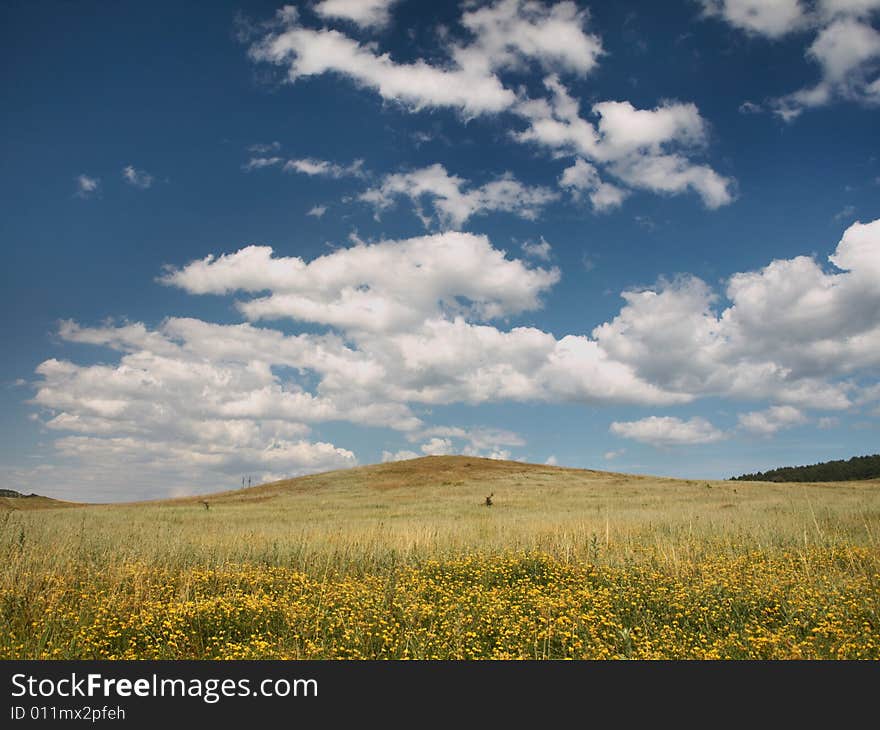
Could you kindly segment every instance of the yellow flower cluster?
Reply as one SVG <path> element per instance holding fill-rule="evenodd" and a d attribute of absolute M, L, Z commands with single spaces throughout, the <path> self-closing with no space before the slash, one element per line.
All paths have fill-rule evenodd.
<path fill-rule="evenodd" d="M 293 658 L 298 659 L 444 659 L 767 658 L 880 659 L 880 554 L 871 549 L 817 547 L 807 550 L 706 556 L 672 567 L 657 559 L 615 566 L 570 562 L 542 553 L 473 554 L 347 574 L 251 564 L 164 568 L 131 562 L 105 571 L 85 567 L 63 574 L 21 575 L 0 589 L 0 658 L 199 659 Z"/>

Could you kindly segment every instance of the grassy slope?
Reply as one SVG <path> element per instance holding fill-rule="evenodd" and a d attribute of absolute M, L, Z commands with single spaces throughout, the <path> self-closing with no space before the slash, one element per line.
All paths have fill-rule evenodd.
<path fill-rule="evenodd" d="M 76 503 L 67 502 L 42 496 L 23 496 L 21 497 L 0 497 L 0 511 L 7 510 L 13 511 L 22 510 L 27 511 L 82 506 Z"/>
<path fill-rule="evenodd" d="M 285 480 L 248 489 L 165 501 L 83 507 L 76 510 L 43 511 L 31 518 L 24 512 L 14 513 L 31 540 L 52 546 L 50 553 L 63 556 L 65 540 L 88 546 L 91 553 L 114 552 L 117 556 L 165 562 L 169 560 L 214 564 L 227 560 L 255 560 L 283 564 L 318 559 L 340 565 L 451 554 L 475 550 L 483 552 L 537 548 L 568 557 L 601 545 L 608 559 L 631 560 L 646 543 L 676 556 L 683 546 L 705 541 L 734 550 L 839 540 L 872 546 L 880 536 L 880 481 L 824 484 L 783 484 L 667 479 L 464 457 L 427 457 L 422 459 L 363 467 Z M 486 508 L 481 502 L 494 491 L 494 506 Z M 200 501 L 207 500 L 211 508 L 205 511 Z"/>
<path fill-rule="evenodd" d="M 160 502 L 0 512 L 0 658 L 349 658 L 353 657 L 468 658 L 740 657 L 879 658 L 880 482 L 781 484 L 664 479 L 459 457 L 433 457 L 286 480 L 239 491 Z M 481 503 L 493 491 L 494 507 Z"/>

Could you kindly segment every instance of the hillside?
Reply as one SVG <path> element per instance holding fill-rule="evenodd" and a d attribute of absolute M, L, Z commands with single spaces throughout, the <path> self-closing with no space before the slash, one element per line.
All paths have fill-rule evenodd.
<path fill-rule="evenodd" d="M 782 467 L 767 471 L 733 477 L 732 480 L 751 481 L 796 482 L 816 482 L 847 481 L 880 478 L 880 455 L 854 457 L 848 460 L 840 460 L 824 462 L 806 466 Z"/>
<path fill-rule="evenodd" d="M 427 456 L 416 459 L 376 464 L 326 472 L 276 481 L 248 488 L 144 503 L 173 505 L 192 504 L 221 504 L 262 502 L 280 497 L 321 492 L 331 493 L 341 489 L 352 495 L 366 491 L 380 494 L 416 490 L 426 496 L 437 496 L 454 492 L 472 493 L 475 503 L 480 503 L 495 490 L 513 492 L 525 487 L 549 487 L 558 488 L 601 484 L 607 486 L 635 483 L 655 482 L 689 484 L 695 481 L 653 477 L 465 456 Z"/>
<path fill-rule="evenodd" d="M 15 490 L 7 489 L 0 489 L 0 510 L 29 510 L 78 506 L 77 504 L 54 499 L 36 494 L 23 494 Z"/>
<path fill-rule="evenodd" d="M 7 561 L 0 577 L 0 658 L 77 659 L 237 659 L 712 658 L 880 658 L 875 631 L 880 524 L 880 480 L 810 484 L 669 479 L 462 457 L 428 457 L 288 479 L 247 489 L 166 501 L 81 506 L 77 509 L 15 510 L 0 514 L 0 554 Z"/>

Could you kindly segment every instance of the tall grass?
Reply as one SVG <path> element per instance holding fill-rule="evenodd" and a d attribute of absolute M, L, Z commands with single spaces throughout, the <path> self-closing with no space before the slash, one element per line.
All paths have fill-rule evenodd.
<path fill-rule="evenodd" d="M 389 481 L 391 472 L 351 474 L 213 498 L 207 511 L 197 501 L 0 513 L 0 657 L 415 657 L 422 658 L 676 656 L 701 657 L 877 657 L 880 646 L 880 484 L 783 485 L 657 480 L 554 470 Z M 494 490 L 494 506 L 481 506 L 482 498 Z"/>

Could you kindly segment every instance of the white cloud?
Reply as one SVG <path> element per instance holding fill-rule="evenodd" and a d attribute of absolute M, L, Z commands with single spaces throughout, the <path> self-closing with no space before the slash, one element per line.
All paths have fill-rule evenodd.
<path fill-rule="evenodd" d="M 446 49 L 450 62 L 434 65 L 419 59 L 410 63 L 395 62 L 388 53 L 380 54 L 374 46 L 363 45 L 335 30 L 313 30 L 303 27 L 296 12 L 280 11 L 275 26 L 250 48 L 250 55 L 255 61 L 287 66 L 289 81 L 329 72 L 346 76 L 359 85 L 375 90 L 385 100 L 400 102 L 416 109 L 431 107 L 453 107 L 470 116 L 501 111 L 509 108 L 516 102 L 516 94 L 504 86 L 495 72 L 519 70 L 530 63 L 536 63 L 547 70 L 565 71 L 582 75 L 593 69 L 602 51 L 600 38 L 586 32 L 587 13 L 568 0 L 547 6 L 532 0 L 501 0 L 492 4 L 463 12 L 461 23 L 471 36 L 468 43 L 449 41 Z M 315 9 L 327 11 L 328 4 L 348 11 L 335 13 L 353 20 L 355 11 L 366 18 L 374 17 L 368 1 L 357 7 L 347 0 L 326 0 Z"/>
<path fill-rule="evenodd" d="M 328 18 L 348 20 L 363 28 L 381 28 L 387 26 L 391 19 L 391 9 L 400 0 L 323 0 L 314 6 L 314 11 L 323 17 Z"/>
<path fill-rule="evenodd" d="M 558 461 L 556 456 L 554 455 L 550 455 L 546 460 L 544 463 L 547 465 L 554 466 L 558 465 Z"/>
<path fill-rule="evenodd" d="M 700 0 L 707 15 L 719 16 L 735 27 L 748 32 L 775 38 L 805 27 L 810 22 L 806 10 L 799 0 Z"/>
<path fill-rule="evenodd" d="M 126 165 L 122 171 L 122 175 L 125 182 L 130 185 L 142 189 L 147 189 L 151 187 L 154 181 L 154 177 L 144 170 L 139 170 L 130 165 Z"/>
<path fill-rule="evenodd" d="M 662 417 L 652 416 L 637 421 L 625 422 L 612 422 L 609 431 L 618 436 L 649 444 L 656 447 L 701 444 L 715 442 L 725 438 L 725 434 L 702 417 L 694 417 L 687 421 L 674 417 Z"/>
<path fill-rule="evenodd" d="M 448 455 L 453 453 L 451 440 L 437 437 L 435 437 L 420 446 L 421 452 L 425 455 Z"/>
<path fill-rule="evenodd" d="M 239 303 L 239 309 L 251 320 L 287 317 L 354 330 L 375 331 L 404 330 L 451 312 L 488 320 L 539 308 L 541 294 L 559 280 L 558 269 L 529 268 L 522 261 L 507 259 L 504 251 L 493 248 L 487 237 L 455 231 L 428 236 L 339 249 L 307 263 L 297 257 L 274 257 L 271 247 L 250 246 L 232 254 L 195 261 L 181 269 L 169 271 L 161 280 L 196 294 L 227 294 L 237 290 L 254 293 L 270 290 L 270 295 Z"/>
<path fill-rule="evenodd" d="M 86 198 L 92 197 L 98 193 L 100 186 L 100 180 L 89 176 L 85 174 L 80 174 L 75 179 L 77 188 L 76 193 L 77 197 Z"/>
<path fill-rule="evenodd" d="M 726 297 L 731 303 L 718 314 L 713 309 L 719 298 L 705 283 L 693 277 L 661 282 L 656 288 L 623 293 L 627 304 L 613 320 L 594 329 L 593 336 L 609 357 L 632 366 L 638 376 L 665 389 L 681 392 L 768 399 L 799 407 L 841 409 L 850 406 L 848 375 L 880 366 L 880 220 L 867 224 L 855 223 L 847 229 L 830 260 L 841 272 L 827 274 L 813 258 L 803 257 L 774 261 L 759 271 L 734 274 L 727 282 Z"/>
<path fill-rule="evenodd" d="M 309 422 L 338 419 L 394 424 L 392 409 L 363 402 L 334 402 L 328 396 L 308 394 L 271 369 L 275 363 L 307 364 L 312 359 L 352 358 L 340 343 L 326 338 L 287 338 L 279 333 L 238 326 L 210 325 L 199 320 L 168 320 L 159 331 L 148 331 L 142 324 L 89 330 L 65 322 L 59 334 L 68 341 L 105 345 L 122 352 L 119 363 L 82 366 L 54 359 L 43 362 L 36 371 L 40 379 L 32 402 L 41 408 L 45 427 L 51 432 L 67 433 L 54 443 L 59 453 L 80 470 L 80 482 L 93 481 L 88 473 L 95 465 L 127 474 L 126 485 L 165 495 L 178 483 L 215 489 L 234 475 L 265 470 L 291 475 L 357 464 L 353 453 L 324 442 L 308 442 Z M 105 482 L 92 497 L 128 498 L 117 479 Z M 397 414 L 402 425 L 419 423 L 402 409 Z"/>
<path fill-rule="evenodd" d="M 391 452 L 386 450 L 382 452 L 382 463 L 407 460 L 419 458 L 419 457 L 425 455 L 408 450 L 400 450 L 396 452 Z"/>
<path fill-rule="evenodd" d="M 613 460 L 625 454 L 627 449 L 620 449 L 608 451 L 603 454 L 603 458 L 608 461 Z"/>
<path fill-rule="evenodd" d="M 592 105 L 591 112 L 599 120 L 596 125 L 580 116 L 579 104 L 555 76 L 544 80 L 551 99 L 521 102 L 516 110 L 529 126 L 513 136 L 520 141 L 535 143 L 561 153 L 579 155 L 586 159 L 577 161 L 564 172 L 560 184 L 574 190 L 592 190 L 591 200 L 597 209 L 615 207 L 623 198 L 626 192 L 615 186 L 606 189 L 596 168 L 586 160 L 603 165 L 606 172 L 628 186 L 665 194 L 678 194 L 691 190 L 698 193 L 707 207 L 716 208 L 733 201 L 735 184 L 732 179 L 721 176 L 711 168 L 693 161 L 691 156 L 705 146 L 707 138 L 706 125 L 695 105 L 665 101 L 653 110 L 637 109 L 629 102 L 602 102 Z"/>
<path fill-rule="evenodd" d="M 363 160 L 359 159 L 345 166 L 323 160 L 309 158 L 288 160 L 284 165 L 284 172 L 296 172 L 310 176 L 320 176 L 338 179 L 345 177 L 355 177 L 360 178 L 365 176 L 363 169 Z"/>
<path fill-rule="evenodd" d="M 798 409 L 791 406 L 774 406 L 763 411 L 754 411 L 738 415 L 739 426 L 743 429 L 752 433 L 765 436 L 770 436 L 781 430 L 804 424 L 808 421 L 804 414 Z"/>
<path fill-rule="evenodd" d="M 305 214 L 316 218 L 321 218 L 325 214 L 327 210 L 327 206 L 315 205 Z"/>
<path fill-rule="evenodd" d="M 622 310 L 592 333 L 557 336 L 528 325 L 501 329 L 502 320 L 536 310 L 559 277 L 558 269 L 531 267 L 493 247 L 485 236 L 454 232 L 340 248 L 310 261 L 275 255 L 270 247 L 254 246 L 168 270 L 161 281 L 195 294 L 241 295 L 238 307 L 251 320 L 280 317 L 327 326 L 329 333 L 291 335 L 252 324 L 217 324 L 173 316 L 152 329 L 138 322 L 89 328 L 63 321 L 58 333 L 64 341 L 110 348 L 118 358 L 88 366 L 54 358 L 41 363 L 33 402 L 47 431 L 61 435 L 55 445 L 83 475 L 94 462 L 138 471 L 138 478 L 181 482 L 199 470 L 223 480 L 245 468 L 256 473 L 258 462 L 276 474 L 354 462 L 350 451 L 308 437 L 313 424 L 341 421 L 397 429 L 413 446 L 410 453 L 448 451 L 505 458 L 524 441 L 515 433 L 488 427 L 428 426 L 413 414 L 413 405 L 475 404 L 506 401 L 667 406 L 706 396 L 769 401 L 773 407 L 742 416 L 741 427 L 760 431 L 793 422 L 802 409 L 843 409 L 875 400 L 880 351 L 880 220 L 848 227 L 830 258 L 829 272 L 807 256 L 774 261 L 758 271 L 736 273 L 728 279 L 724 299 L 698 278 L 682 277 L 646 290 L 625 292 Z M 651 418 L 613 424 L 612 433 L 658 445 L 717 441 L 723 433 L 703 419 Z M 181 449 L 193 457 L 175 467 Z M 137 460 L 155 459 L 155 471 Z"/>
<path fill-rule="evenodd" d="M 774 107 L 777 114 L 789 122 L 807 108 L 824 106 L 839 98 L 871 105 L 880 104 L 880 86 L 876 78 L 877 62 L 880 58 L 880 34 L 867 22 L 846 16 L 838 18 L 821 30 L 807 51 L 807 56 L 818 64 L 821 70 L 821 79 L 816 85 L 799 90 L 775 100 Z"/>
<path fill-rule="evenodd" d="M 552 246 L 541 236 L 538 242 L 527 241 L 521 244 L 521 249 L 526 256 L 539 259 L 545 261 L 550 261 L 552 253 Z"/>
<path fill-rule="evenodd" d="M 819 66 L 820 79 L 817 83 L 770 101 L 769 106 L 786 121 L 792 121 L 808 108 L 825 106 L 839 99 L 855 101 L 868 105 L 880 104 L 880 79 L 877 75 L 877 67 L 880 60 L 880 34 L 871 25 L 871 16 L 880 9 L 880 0 L 819 0 L 813 7 L 794 0 L 779 0 L 772 2 L 757 0 L 701 0 L 708 14 L 721 17 L 736 28 L 776 39 L 792 31 L 809 30 L 814 37 L 806 52 L 807 58 Z M 749 102 L 742 106 L 748 111 L 756 111 L 761 108 Z"/>
<path fill-rule="evenodd" d="M 469 45 L 456 47 L 453 55 L 462 67 L 486 65 L 489 69 L 518 68 L 530 60 L 535 60 L 547 70 L 559 69 L 582 75 L 589 73 L 596 65 L 603 52 L 600 38 L 584 31 L 588 20 L 588 11 L 578 9 L 574 2 L 559 2 L 549 6 L 533 0 L 502 0 L 464 13 L 460 23 L 473 34 L 475 41 Z"/>
<path fill-rule="evenodd" d="M 397 63 L 387 54 L 378 54 L 372 46 L 363 45 L 335 30 L 312 30 L 287 21 L 249 48 L 251 58 L 258 62 L 266 62 L 286 67 L 288 81 L 293 83 L 300 79 L 327 73 L 334 73 L 347 77 L 359 85 L 374 90 L 385 100 L 400 102 L 416 109 L 435 107 L 453 107 L 471 115 L 500 111 L 511 106 L 515 99 L 514 93 L 502 85 L 498 78 L 483 67 L 466 68 L 433 66 L 420 59 L 411 63 Z"/>
<path fill-rule="evenodd" d="M 593 165 L 578 157 L 572 165 L 564 170 L 559 181 L 560 186 L 569 190 L 573 198 L 579 200 L 586 191 L 594 208 L 598 212 L 603 212 L 611 210 L 620 206 L 628 195 L 627 191 L 619 187 L 601 180 L 598 172 Z"/>
<path fill-rule="evenodd" d="M 868 17 L 874 12 L 880 9 L 880 0 L 819 0 L 818 4 L 820 12 L 825 19 L 832 19 L 841 15 L 864 18 Z"/>
<path fill-rule="evenodd" d="M 279 11 L 277 21 L 249 51 L 252 60 L 286 67 L 288 82 L 326 73 L 340 74 L 361 86 L 375 90 L 385 100 L 399 102 L 414 110 L 448 106 L 468 117 L 510 111 L 529 126 L 512 136 L 520 141 L 540 144 L 556 155 L 578 155 L 599 165 L 622 185 L 675 195 L 690 190 L 697 192 L 707 207 L 715 208 L 733 201 L 735 183 L 693 157 L 706 143 L 705 124 L 694 105 L 665 101 L 654 109 L 637 109 L 628 101 L 603 101 L 591 107 L 599 126 L 579 116 L 579 106 L 555 74 L 586 75 L 594 69 L 603 53 L 601 39 L 587 31 L 588 13 L 569 0 L 550 4 L 526 0 L 500 0 L 478 7 L 466 4 L 460 24 L 468 33 L 467 42 L 455 39 L 448 29 L 441 36 L 448 61 L 432 63 L 419 59 L 401 64 L 372 44 L 364 45 L 336 30 L 304 28 L 296 11 Z M 525 190 L 513 179 L 503 178 L 484 191 L 502 204 L 532 214 L 545 200 L 522 203 Z M 501 75 L 520 73 L 535 66 L 549 74 L 545 82 L 549 97 L 529 99 L 521 86 L 515 92 L 501 80 Z M 596 211 L 606 211 L 619 206 L 628 193 L 622 186 L 597 178 L 586 191 Z M 368 190 L 368 201 L 383 204 L 403 190 Z M 460 196 L 449 181 L 436 180 L 452 191 L 445 204 L 457 209 Z M 386 181 L 391 187 L 418 180 L 403 175 Z M 423 178 L 432 167 L 410 174 Z M 465 221 L 469 205 L 457 217 Z"/>
<path fill-rule="evenodd" d="M 389 208 L 399 196 L 406 196 L 416 205 L 418 214 L 427 227 L 433 219 L 423 212 L 420 206 L 422 200 L 427 199 L 432 206 L 439 223 L 444 226 L 461 227 L 471 216 L 496 211 L 510 212 L 527 219 L 535 219 L 543 207 L 557 198 L 557 194 L 548 188 L 525 186 L 510 175 L 505 175 L 480 187 L 467 187 L 467 182 L 458 176 L 450 175 L 441 163 L 406 173 L 396 173 L 386 176 L 378 187 L 369 189 L 360 195 L 359 199 L 372 205 L 379 211 Z"/>
<path fill-rule="evenodd" d="M 491 458 L 510 459 L 511 452 L 505 446 L 524 446 L 526 442 L 518 434 L 502 429 L 482 427 L 468 429 L 460 427 L 432 426 L 406 435 L 410 443 L 428 439 L 419 447 L 423 454 L 434 455 L 458 454 Z"/>
<path fill-rule="evenodd" d="M 284 162 L 283 158 L 276 156 L 271 157 L 252 157 L 241 168 L 246 172 L 250 172 L 252 171 L 280 165 Z"/>

